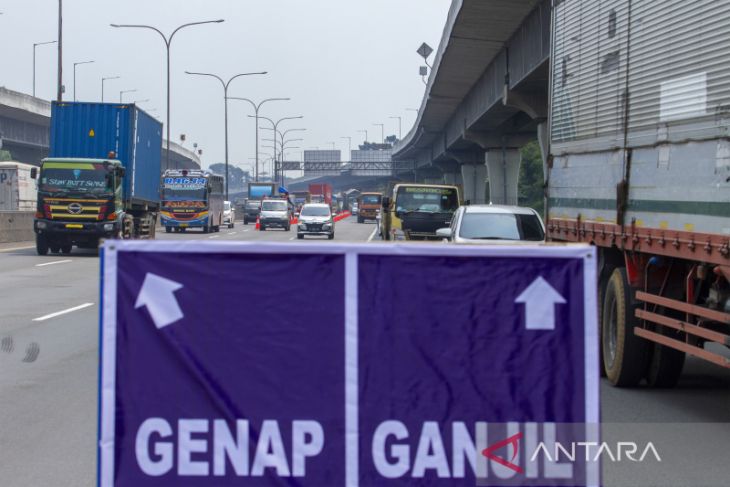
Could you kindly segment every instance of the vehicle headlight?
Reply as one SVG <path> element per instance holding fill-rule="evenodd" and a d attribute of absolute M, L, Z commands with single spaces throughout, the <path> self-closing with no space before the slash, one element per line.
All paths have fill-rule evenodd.
<path fill-rule="evenodd" d="M 40 229 L 45 229 L 47 228 L 47 224 L 48 223 L 39 221 L 38 223 L 37 221 L 37 228 Z"/>
<path fill-rule="evenodd" d="M 112 223 L 106 223 L 108 224 L 104 224 L 104 231 L 113 231 L 114 229 L 114 224 Z"/>
<path fill-rule="evenodd" d="M 299 221 L 298 226 L 304 229 L 307 225 L 306 222 L 300 222 Z"/>

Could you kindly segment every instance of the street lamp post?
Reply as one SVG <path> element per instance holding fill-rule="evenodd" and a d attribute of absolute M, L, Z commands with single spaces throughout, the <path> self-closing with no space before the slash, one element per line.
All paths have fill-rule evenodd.
<path fill-rule="evenodd" d="M 62 77 L 63 67 L 62 57 L 63 49 L 63 9 L 62 0 L 59 0 L 58 15 L 58 49 L 57 72 L 57 101 L 60 102 L 63 100 L 63 93 L 64 89 L 63 84 L 63 75 Z"/>
<path fill-rule="evenodd" d="M 120 79 L 120 77 L 119 76 L 116 76 L 112 77 L 102 77 L 101 88 L 101 102 L 104 103 L 104 86 L 106 81 L 109 80 L 113 80 Z"/>
<path fill-rule="evenodd" d="M 37 96 L 36 95 L 36 50 L 38 46 L 54 44 L 59 41 L 47 41 L 49 42 L 34 43 L 33 46 L 33 97 Z"/>
<path fill-rule="evenodd" d="M 229 162 L 229 150 L 228 105 L 228 89 L 232 81 L 240 77 L 254 75 L 264 75 L 268 73 L 266 72 L 241 73 L 233 76 L 226 82 L 220 76 L 210 73 L 192 72 L 186 71 L 186 74 L 190 75 L 211 77 L 220 81 L 224 91 L 224 120 L 225 158 L 226 186 L 226 198 L 228 201 L 228 180 L 229 176 L 228 172 Z"/>
<path fill-rule="evenodd" d="M 274 139 L 277 139 L 277 135 L 280 139 L 279 143 L 282 148 L 281 155 L 282 153 L 282 162 L 283 160 L 283 148 L 286 142 L 297 141 L 301 141 L 304 139 L 291 139 L 285 142 L 285 139 L 288 134 L 292 132 L 297 132 L 306 131 L 306 128 L 293 128 L 282 132 L 277 130 L 278 129 L 261 127 L 262 130 L 269 130 L 274 132 Z M 278 140 L 273 140 L 275 147 Z M 270 140 L 269 138 L 265 140 Z M 276 149 L 275 152 L 276 155 Z"/>
<path fill-rule="evenodd" d="M 380 123 L 375 123 L 372 125 L 377 126 L 378 126 L 381 128 L 382 142 L 383 144 L 384 142 L 384 124 Z"/>
<path fill-rule="evenodd" d="M 303 116 L 287 117 L 280 119 L 276 122 L 269 118 L 261 116 L 257 114 L 256 116 L 249 115 L 249 118 L 256 118 L 256 128 L 257 148 L 258 146 L 258 130 L 259 132 L 258 123 L 258 119 L 263 119 L 268 121 L 272 124 L 275 135 L 278 133 L 278 127 L 279 123 L 290 120 L 301 119 L 303 118 Z M 275 158 L 276 156 L 276 150 L 275 152 Z M 276 135 L 273 137 L 276 138 Z"/>
<path fill-rule="evenodd" d="M 402 138 L 402 117 L 398 116 L 391 116 L 390 119 L 396 119 L 398 120 L 399 134 L 399 140 L 403 139 Z"/>
<path fill-rule="evenodd" d="M 349 137 L 339 137 L 341 138 L 339 139 L 348 140 L 348 161 L 351 162 L 352 154 L 352 137 L 348 136 Z"/>
<path fill-rule="evenodd" d="M 77 62 L 73 64 L 74 68 L 73 77 L 73 86 L 74 98 L 74 102 L 77 101 L 76 90 L 76 70 L 77 66 L 81 65 L 94 63 L 94 61 L 85 61 L 83 62 Z"/>
<path fill-rule="evenodd" d="M 289 101 L 291 98 L 271 98 L 265 99 L 258 103 L 258 104 L 251 100 L 247 98 L 237 97 L 230 97 L 230 99 L 235 100 L 248 102 L 253 107 L 255 114 L 255 148 L 256 146 L 255 153 L 258 162 L 259 152 L 259 126 L 260 110 L 263 105 L 268 102 L 275 101 Z M 258 181 L 259 164 L 256 162 L 255 180 Z"/>
<path fill-rule="evenodd" d="M 167 112 L 166 129 L 167 133 L 166 150 L 166 168 L 170 168 L 170 133 L 171 129 L 170 125 L 171 109 L 171 105 L 170 101 L 171 97 L 171 55 L 171 43 L 176 33 L 185 28 L 198 25 L 217 23 L 223 23 L 224 19 L 196 22 L 184 24 L 178 27 L 168 36 L 155 27 L 147 25 L 125 24 L 109 24 L 115 28 L 137 28 L 153 30 L 161 36 L 166 46 L 167 62 Z"/>
<path fill-rule="evenodd" d="M 123 95 L 127 93 L 131 93 L 139 91 L 137 89 L 133 89 L 131 90 L 124 90 L 120 91 L 120 95 L 119 100 L 120 103 L 123 103 Z"/>
<path fill-rule="evenodd" d="M 358 130 L 359 133 L 364 133 L 365 135 L 365 143 L 368 143 L 368 130 L 364 129 L 366 130 Z"/>

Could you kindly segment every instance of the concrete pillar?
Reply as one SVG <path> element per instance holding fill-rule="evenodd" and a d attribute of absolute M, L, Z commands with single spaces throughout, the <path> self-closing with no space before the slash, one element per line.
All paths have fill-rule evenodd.
<path fill-rule="evenodd" d="M 521 160 L 521 153 L 519 149 L 511 149 L 492 149 L 487 152 L 486 163 L 489 179 L 489 187 L 491 203 L 495 204 L 512 205 L 518 205 L 518 183 Z"/>
<path fill-rule="evenodd" d="M 443 183 L 449 185 L 463 185 L 463 181 L 461 173 L 453 172 L 445 172 L 443 178 Z"/>
<path fill-rule="evenodd" d="M 463 197 L 464 201 L 470 201 L 471 204 L 486 204 L 486 185 L 487 169 L 485 165 L 481 164 L 465 164 L 461 166 L 461 174 L 463 182 Z"/>
<path fill-rule="evenodd" d="M 549 128 L 547 122 L 542 122 L 537 125 L 538 141 L 540 147 L 542 158 L 545 183 L 548 179 L 548 170 L 549 142 Z"/>

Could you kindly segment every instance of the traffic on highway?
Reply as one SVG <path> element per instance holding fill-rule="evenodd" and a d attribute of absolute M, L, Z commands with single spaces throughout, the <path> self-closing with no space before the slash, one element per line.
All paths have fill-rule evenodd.
<path fill-rule="evenodd" d="M 8 53 L 0 81 L 0 145 L 0 486 L 230 486 L 375 487 L 388 486 L 725 487 L 730 477 L 730 300 L 730 43 L 730 7 L 723 2 L 550 1 L 406 0 L 398 3 L 276 0 L 263 4 L 211 1 L 145 3 L 139 0 L 104 6 L 90 0 L 42 0 L 42 10 L 19 0 L 0 0 L 0 38 Z M 33 46 L 33 84 L 18 74 L 24 45 Z"/>

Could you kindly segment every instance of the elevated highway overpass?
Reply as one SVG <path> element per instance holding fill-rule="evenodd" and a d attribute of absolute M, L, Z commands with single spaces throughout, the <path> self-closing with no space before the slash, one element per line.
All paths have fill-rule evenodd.
<path fill-rule="evenodd" d="M 442 182 L 463 184 L 466 199 L 474 203 L 487 203 L 487 179 L 489 199 L 495 203 L 516 204 L 521 147 L 535 138 L 546 141 L 547 131 L 550 47 L 551 5 L 550 0 L 453 0 L 439 48 L 415 125 L 394 150 L 393 160 L 413 161 L 415 177 L 424 182 Z"/>
<path fill-rule="evenodd" d="M 0 148 L 10 152 L 13 160 L 30 164 L 38 165 L 43 158 L 47 157 L 49 149 L 51 105 L 49 101 L 0 87 Z M 174 168 L 201 168 L 201 161 L 197 154 L 173 142 L 170 151 L 170 165 Z M 165 153 L 166 149 L 163 143 L 162 152 L 163 166 L 166 160 Z"/>

